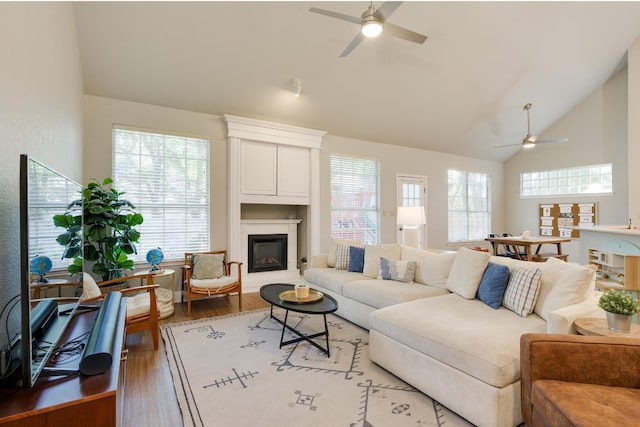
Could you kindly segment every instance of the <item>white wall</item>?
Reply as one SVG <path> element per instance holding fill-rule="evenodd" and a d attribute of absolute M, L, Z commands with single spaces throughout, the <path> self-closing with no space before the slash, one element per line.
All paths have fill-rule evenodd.
<path fill-rule="evenodd" d="M 492 180 L 493 229 L 502 229 L 502 163 L 486 161 L 435 152 L 368 142 L 326 135 L 321 152 L 321 235 L 323 239 L 320 248 L 328 248 L 330 231 L 329 155 L 333 153 L 345 155 L 364 156 L 381 160 L 381 242 L 396 242 L 395 212 L 396 208 L 396 174 L 401 173 L 424 175 L 428 178 L 427 227 L 429 247 L 447 248 L 447 169 L 451 168 L 491 174 Z M 84 182 L 94 178 L 100 179 L 111 175 L 111 130 L 114 123 L 160 130 L 189 133 L 211 138 L 212 240 L 212 247 L 223 248 L 227 246 L 226 228 L 227 220 L 227 205 L 226 126 L 221 117 L 150 105 L 85 95 L 85 129 Z"/>
<path fill-rule="evenodd" d="M 447 170 L 452 169 L 489 174 L 491 178 L 492 220 L 492 230 L 499 230 L 503 228 L 502 208 L 503 204 L 503 163 L 482 160 L 436 152 L 357 140 L 328 135 L 324 139 L 321 155 L 321 210 L 320 214 L 322 231 L 321 249 L 328 250 L 330 241 L 330 215 L 329 158 L 331 154 L 346 155 L 380 160 L 380 206 L 381 212 L 380 221 L 381 227 L 379 239 L 381 243 L 396 242 L 396 177 L 398 173 L 427 176 L 427 237 L 428 247 L 442 249 L 458 249 L 447 245 L 448 229 L 448 199 L 447 195 L 448 181 Z"/>
<path fill-rule="evenodd" d="M 72 7 L 70 3 L 0 3 L 0 144 L 2 151 L 0 162 L 0 233 L 2 237 L 0 245 L 0 307 L 20 291 L 19 228 L 19 154 L 27 154 L 65 175 L 79 181 L 81 177 L 82 134 L 82 81 Z M 10 336 L 18 331 L 19 308 L 12 311 Z M 0 346 L 6 342 L 6 333 L 3 326 L 0 330 Z M 4 319 L 0 319 L 0 325 L 4 325 Z"/>
<path fill-rule="evenodd" d="M 628 53 L 629 82 L 628 95 L 628 136 L 629 140 L 628 155 L 628 163 L 629 167 L 628 180 L 630 184 L 628 189 L 629 207 L 629 216 L 633 218 L 634 223 L 640 224 L 640 192 L 637 187 L 640 182 L 640 167 L 638 167 L 640 156 L 640 120 L 637 119 L 640 117 L 640 36 L 632 44 L 629 48 Z"/>
<path fill-rule="evenodd" d="M 88 183 L 94 178 L 100 180 L 112 176 L 112 124 L 135 126 L 151 130 L 168 131 L 208 138 L 211 140 L 210 154 L 211 222 L 211 249 L 223 249 L 227 247 L 227 175 L 226 162 L 227 156 L 226 125 L 221 117 L 217 116 L 145 104 L 92 96 L 84 96 L 85 129 L 84 134 L 85 143 L 83 183 Z M 121 192 L 127 190 L 118 188 Z"/>
<path fill-rule="evenodd" d="M 627 68 L 617 74 L 539 136 L 539 139 L 565 137 L 569 138 L 568 143 L 562 143 L 537 146 L 531 150 L 523 150 L 505 163 L 505 230 L 514 233 L 530 230 L 534 236 L 539 234 L 539 216 L 538 211 L 540 203 L 583 202 L 597 202 L 598 224 L 624 224 L 628 223 L 627 108 Z M 592 196 L 520 199 L 520 172 L 554 169 L 600 163 L 613 163 L 614 194 L 610 196 Z M 562 246 L 570 260 L 579 260 L 580 242 L 574 242 Z"/>

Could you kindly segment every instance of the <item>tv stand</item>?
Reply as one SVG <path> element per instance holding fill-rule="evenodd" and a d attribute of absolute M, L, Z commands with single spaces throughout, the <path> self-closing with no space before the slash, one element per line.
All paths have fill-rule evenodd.
<path fill-rule="evenodd" d="M 123 298 L 116 326 L 116 338 L 113 345 L 113 361 L 111 366 L 104 374 L 89 376 L 77 375 L 69 364 L 50 364 L 43 370 L 43 374 L 32 388 L 21 388 L 0 390 L 0 426 L 15 427 L 55 426 L 60 425 L 67 427 L 83 427 L 88 425 L 109 426 L 117 426 L 121 424 L 121 401 L 124 390 L 124 378 L 126 362 L 125 336 L 126 305 Z M 59 341 L 63 343 L 71 340 L 92 329 L 98 311 L 77 312 Z M 77 359 L 78 364 L 81 359 L 80 353 Z"/>

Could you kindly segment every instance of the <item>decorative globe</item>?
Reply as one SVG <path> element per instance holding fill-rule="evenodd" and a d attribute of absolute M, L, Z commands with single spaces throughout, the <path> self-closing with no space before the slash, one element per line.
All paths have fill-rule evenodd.
<path fill-rule="evenodd" d="M 48 281 L 43 277 L 52 269 L 52 262 L 50 258 L 46 256 L 35 256 L 30 262 L 30 271 L 32 274 L 36 274 L 41 277 L 37 281 L 41 283 L 45 283 Z"/>
<path fill-rule="evenodd" d="M 152 265 L 151 271 L 155 271 L 159 270 L 159 265 L 162 261 L 164 257 L 164 255 L 161 249 L 160 248 L 156 248 L 148 251 L 146 258 L 147 262 Z"/>

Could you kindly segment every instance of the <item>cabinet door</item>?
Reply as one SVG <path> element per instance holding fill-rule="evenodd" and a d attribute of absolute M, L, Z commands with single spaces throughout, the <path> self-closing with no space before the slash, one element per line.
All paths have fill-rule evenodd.
<path fill-rule="evenodd" d="M 243 141 L 241 149 L 241 194 L 266 195 L 276 195 L 277 191 L 276 179 L 277 157 L 277 147 L 272 144 Z"/>
<path fill-rule="evenodd" d="M 278 146 L 278 195 L 283 196 L 303 196 L 307 197 L 309 193 L 309 150 L 306 148 L 287 146 Z"/>

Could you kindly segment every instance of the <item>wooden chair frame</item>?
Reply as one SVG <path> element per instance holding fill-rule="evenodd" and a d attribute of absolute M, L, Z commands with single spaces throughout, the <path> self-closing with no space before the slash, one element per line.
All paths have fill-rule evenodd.
<path fill-rule="evenodd" d="M 153 274 L 149 273 L 145 274 L 135 274 L 97 283 L 102 292 L 104 287 L 116 285 L 131 280 L 137 280 L 146 279 L 147 285 L 118 289 L 118 292 L 122 293 L 125 297 L 130 294 L 141 292 L 145 291 L 149 293 L 150 301 L 150 309 L 148 313 L 144 313 L 134 316 L 127 316 L 126 323 L 126 334 L 130 334 L 146 330 L 150 331 L 155 351 L 159 345 L 159 313 L 155 291 L 160 285 L 153 284 Z M 90 302 L 99 300 L 104 297 L 104 292 L 103 295 L 98 297 L 82 300 L 82 302 Z"/>
<path fill-rule="evenodd" d="M 194 252 L 185 253 L 184 265 L 182 271 L 182 281 L 187 298 L 187 306 L 188 316 L 191 316 L 191 303 L 192 299 L 197 299 L 214 296 L 227 294 L 227 297 L 230 293 L 237 292 L 239 300 L 239 310 L 242 311 L 242 274 L 241 270 L 242 262 L 236 261 L 228 261 L 228 250 L 218 250 L 216 251 Z M 216 289 L 206 288 L 200 288 L 191 286 L 191 276 L 193 268 L 193 256 L 202 254 L 224 254 L 224 260 L 223 264 L 225 276 L 230 276 L 232 265 L 236 266 L 237 272 L 237 281 Z"/>

